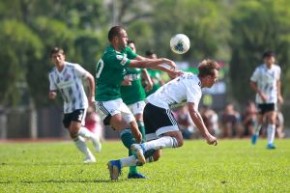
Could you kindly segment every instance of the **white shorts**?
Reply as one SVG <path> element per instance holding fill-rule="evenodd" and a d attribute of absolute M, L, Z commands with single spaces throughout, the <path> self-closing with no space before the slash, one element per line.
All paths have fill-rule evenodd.
<path fill-rule="evenodd" d="M 96 110 L 99 115 L 101 119 L 105 124 L 106 125 L 110 124 L 106 122 L 106 119 L 118 114 L 121 114 L 126 123 L 129 123 L 135 120 L 135 119 L 132 113 L 128 107 L 123 101 L 122 99 L 114 99 L 116 100 L 104 101 L 96 101 Z"/>
<path fill-rule="evenodd" d="M 130 105 L 128 105 L 129 108 L 133 114 L 133 115 L 142 114 L 143 114 L 143 111 L 146 104 L 145 101 L 139 101 Z"/>

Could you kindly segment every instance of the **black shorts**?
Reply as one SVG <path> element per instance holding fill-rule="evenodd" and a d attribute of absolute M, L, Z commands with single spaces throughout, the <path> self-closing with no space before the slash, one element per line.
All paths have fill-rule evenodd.
<path fill-rule="evenodd" d="M 275 111 L 276 109 L 275 103 L 268 103 L 266 104 L 258 104 L 258 112 L 263 115 L 264 114 L 268 112 Z"/>
<path fill-rule="evenodd" d="M 80 109 L 76 110 L 71 113 L 64 114 L 63 123 L 64 127 L 67 128 L 69 127 L 71 122 L 74 121 L 78 122 L 82 122 L 85 117 L 85 115 L 86 111 L 83 109 Z"/>
<path fill-rule="evenodd" d="M 162 128 L 162 132 L 164 133 L 168 131 L 174 131 L 178 130 L 178 126 L 176 120 L 173 115 L 171 111 L 171 110 L 158 107 L 153 105 L 149 103 L 147 103 L 144 109 L 143 114 L 144 125 L 146 129 L 146 135 L 149 134 L 156 133 L 156 131 Z"/>

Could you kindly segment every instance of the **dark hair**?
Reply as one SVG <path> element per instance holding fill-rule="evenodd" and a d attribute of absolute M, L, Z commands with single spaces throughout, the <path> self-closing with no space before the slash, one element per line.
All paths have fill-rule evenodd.
<path fill-rule="evenodd" d="M 153 50 L 147 50 L 145 53 L 146 58 L 147 57 L 152 55 L 155 54 Z"/>
<path fill-rule="evenodd" d="M 129 40 L 128 39 L 127 44 L 135 44 L 135 41 L 133 40 Z"/>
<path fill-rule="evenodd" d="M 112 41 L 114 37 L 118 36 L 120 34 L 121 30 L 125 29 L 124 28 L 120 26 L 114 26 L 109 30 L 108 35 L 108 40 L 111 42 Z"/>
<path fill-rule="evenodd" d="M 275 58 L 275 53 L 273 51 L 269 50 L 269 51 L 264 52 L 262 57 L 263 59 L 274 56 Z"/>
<path fill-rule="evenodd" d="M 198 67 L 199 73 L 199 75 L 197 76 L 201 77 L 208 76 L 208 75 L 212 76 L 214 75 L 214 71 L 215 69 L 218 70 L 220 69 L 220 67 L 218 63 L 216 61 L 208 59 L 206 59 L 202 61 Z"/>
<path fill-rule="evenodd" d="M 54 54 L 59 53 L 64 54 L 64 50 L 63 49 L 58 47 L 55 47 L 51 49 L 50 53 L 50 57 Z"/>

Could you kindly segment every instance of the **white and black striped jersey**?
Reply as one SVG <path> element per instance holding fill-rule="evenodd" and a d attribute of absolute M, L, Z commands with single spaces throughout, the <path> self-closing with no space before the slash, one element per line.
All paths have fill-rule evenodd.
<path fill-rule="evenodd" d="M 257 67 L 252 75 L 250 80 L 256 83 L 259 90 L 260 89 L 267 97 L 267 101 L 263 102 L 261 98 L 257 93 L 256 96 L 256 103 L 260 104 L 267 103 L 277 103 L 277 83 L 280 79 L 281 74 L 281 70 L 280 66 L 273 64 L 270 69 L 265 65 L 267 64 L 262 64 Z"/>
<path fill-rule="evenodd" d="M 201 84 L 199 79 L 198 76 L 191 73 L 184 73 L 184 74 L 170 81 L 161 87 L 154 93 L 149 96 L 148 95 L 147 102 L 148 102 L 158 107 L 169 109 L 175 108 L 181 106 L 182 106 L 186 103 L 190 102 L 195 104 L 195 108 L 197 111 L 202 94 L 201 88 Z"/>
<path fill-rule="evenodd" d="M 87 71 L 78 64 L 68 63 L 70 62 L 65 62 L 64 69 L 60 72 L 58 71 L 56 67 L 55 66 L 49 74 L 49 79 L 50 85 L 49 87 L 50 91 L 54 91 L 58 90 L 61 94 L 64 102 L 64 106 L 63 107 L 64 113 L 70 113 L 78 109 L 86 109 L 88 106 L 88 101 L 84 88 L 82 81 L 83 80 L 87 77 Z"/>

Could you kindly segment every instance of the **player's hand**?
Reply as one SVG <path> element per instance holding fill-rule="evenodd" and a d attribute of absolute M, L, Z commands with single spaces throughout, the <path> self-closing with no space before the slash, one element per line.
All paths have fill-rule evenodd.
<path fill-rule="evenodd" d="M 278 102 L 279 104 L 283 104 L 284 102 L 284 100 L 282 96 L 280 94 L 278 97 Z"/>
<path fill-rule="evenodd" d="M 217 139 L 217 138 L 211 135 L 208 135 L 206 138 L 206 140 L 209 145 L 213 145 L 216 146 L 218 144 Z"/>
<path fill-rule="evenodd" d="M 137 143 L 141 143 L 142 141 L 142 135 L 140 131 L 139 130 L 135 131 L 136 130 L 133 131 L 132 129 L 132 132 L 135 138 Z"/>
<path fill-rule="evenodd" d="M 147 92 L 151 90 L 153 87 L 153 82 L 151 81 L 147 81 L 147 83 L 145 89 Z"/>
<path fill-rule="evenodd" d="M 172 71 L 168 71 L 167 73 L 170 78 L 173 79 L 183 74 L 183 72 L 178 70 L 174 71 L 170 70 Z"/>
<path fill-rule="evenodd" d="M 95 98 L 96 97 L 92 96 L 88 98 L 89 105 L 93 107 L 95 107 Z"/>
<path fill-rule="evenodd" d="M 268 98 L 266 94 L 265 96 L 265 94 L 261 92 L 260 95 L 261 98 L 263 102 L 266 102 Z"/>
<path fill-rule="evenodd" d="M 53 100 L 54 99 L 56 98 L 57 94 L 55 91 L 50 91 L 49 94 L 49 99 Z"/>
<path fill-rule="evenodd" d="M 131 86 L 132 84 L 132 79 L 128 77 L 125 76 L 121 84 L 123 86 Z"/>
<path fill-rule="evenodd" d="M 170 65 L 168 66 L 172 69 L 170 70 L 175 70 L 176 69 L 176 65 L 175 62 L 166 58 L 163 58 L 164 62 L 168 65 Z"/>

